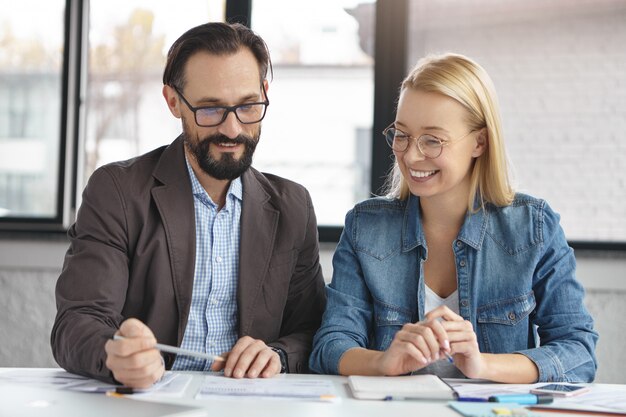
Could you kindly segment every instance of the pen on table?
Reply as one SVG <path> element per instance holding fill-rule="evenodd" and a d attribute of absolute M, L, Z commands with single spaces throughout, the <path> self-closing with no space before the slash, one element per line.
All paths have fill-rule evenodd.
<path fill-rule="evenodd" d="M 456 401 L 465 402 L 487 402 L 488 400 L 487 398 L 481 397 L 458 397 Z"/>
<path fill-rule="evenodd" d="M 157 343 L 153 347 L 163 352 L 172 353 L 179 355 L 190 356 L 199 358 L 204 359 L 216 361 L 226 361 L 223 357 L 216 355 L 193 351 L 173 346 Z M 126 339 L 125 337 L 118 335 L 114 335 L 113 338 L 115 340 L 122 340 Z"/>
<path fill-rule="evenodd" d="M 553 402 L 553 396 L 549 394 L 506 394 L 502 395 L 497 395 L 489 397 L 489 402 L 512 403 L 517 403 L 521 405 L 538 404 L 548 404 Z"/>

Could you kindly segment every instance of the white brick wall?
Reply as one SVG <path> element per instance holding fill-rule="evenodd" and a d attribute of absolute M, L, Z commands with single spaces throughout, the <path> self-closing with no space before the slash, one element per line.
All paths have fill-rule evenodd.
<path fill-rule="evenodd" d="M 546 199 L 562 217 L 562 225 L 569 240 L 626 241 L 626 105 L 626 2 L 613 0 L 592 1 L 578 0 L 503 2 L 488 0 L 465 2 L 459 0 L 433 1 L 414 0 L 411 4 L 411 28 L 409 38 L 409 63 L 410 67 L 424 54 L 450 51 L 464 54 L 478 61 L 491 75 L 498 91 L 508 152 L 514 165 L 519 190 Z"/>

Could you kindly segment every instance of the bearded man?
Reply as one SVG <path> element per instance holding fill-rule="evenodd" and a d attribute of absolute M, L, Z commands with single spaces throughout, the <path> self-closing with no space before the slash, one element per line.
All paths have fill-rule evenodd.
<path fill-rule="evenodd" d="M 306 372 L 311 343 L 325 307 L 324 283 L 319 262 L 316 217 L 306 188 L 280 177 L 261 173 L 251 167 L 253 155 L 260 138 L 261 124 L 269 104 L 267 73 L 271 63 L 266 43 L 247 27 L 238 24 L 208 23 L 188 30 L 170 47 L 163 78 L 163 95 L 171 113 L 182 121 L 182 134 L 170 144 L 130 160 L 105 165 L 94 172 L 85 189 L 76 220 L 68 232 L 70 244 L 56 288 L 57 314 L 51 336 L 52 351 L 59 365 L 71 372 L 136 388 L 146 388 L 162 378 L 165 370 L 223 371 L 226 377 L 270 377 L 281 372 Z M 219 361 L 165 353 L 155 348 L 157 342 L 221 357 Z"/>

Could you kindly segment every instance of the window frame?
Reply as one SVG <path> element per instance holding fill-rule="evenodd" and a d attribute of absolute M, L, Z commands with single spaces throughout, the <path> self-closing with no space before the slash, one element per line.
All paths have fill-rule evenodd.
<path fill-rule="evenodd" d="M 86 60 L 88 44 L 88 19 L 89 0 L 66 0 L 64 23 L 64 46 L 62 70 L 61 113 L 58 171 L 57 212 L 55 216 L 45 218 L 23 217 L 0 217 L 0 234 L 64 234 L 74 220 L 78 198 L 77 181 L 80 176 L 83 146 L 84 112 L 83 106 L 86 88 Z M 380 136 L 382 131 L 394 117 L 398 90 L 407 68 L 407 45 L 409 0 L 376 0 L 375 26 L 386 30 L 375 30 L 374 94 L 373 123 L 372 129 L 370 189 L 371 195 L 378 195 L 382 192 L 386 176 L 391 167 L 390 158 L 392 153 Z M 252 0 L 228 0 L 225 9 L 225 21 L 251 25 Z M 574 240 L 568 242 L 573 249 L 597 251 L 626 251 L 626 241 L 584 241 Z M 325 243 L 337 243 L 344 227 L 318 225 L 319 241 Z"/>
<path fill-rule="evenodd" d="M 80 49 L 83 36 L 78 36 L 82 31 L 83 0 L 65 0 L 65 6 L 63 27 L 63 49 L 61 71 L 61 97 L 59 132 L 59 142 L 56 202 L 55 215 L 46 217 L 20 216 L 12 216 L 0 217 L 0 232 L 7 232 L 46 233 L 50 232 L 65 233 L 73 220 L 74 197 L 76 190 L 75 174 L 76 160 L 75 144 L 78 140 L 77 130 L 78 126 L 77 114 L 80 97 L 76 87 L 80 85 L 81 66 L 80 62 L 81 54 Z"/>

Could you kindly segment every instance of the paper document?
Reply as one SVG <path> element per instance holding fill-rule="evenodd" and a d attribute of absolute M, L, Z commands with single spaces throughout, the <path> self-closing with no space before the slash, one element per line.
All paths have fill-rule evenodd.
<path fill-rule="evenodd" d="M 0 372 L 0 381 L 11 383 L 26 384 L 41 388 L 64 389 L 84 383 L 90 379 L 82 376 L 69 373 L 61 369 L 32 368 L 30 369 L 11 369 Z"/>
<path fill-rule="evenodd" d="M 597 385 L 591 384 L 591 388 L 589 392 L 572 397 L 561 398 L 557 397 L 552 404 L 533 405 L 532 408 L 538 411 L 541 409 L 559 409 L 577 411 L 593 411 L 611 413 L 618 415 L 626 415 L 626 386 L 620 385 L 601 384 Z M 524 384 L 508 384 L 490 383 L 470 381 L 465 382 L 457 379 L 445 379 L 451 385 L 460 397 L 468 397 L 488 399 L 492 395 L 529 393 L 531 389 L 545 384 L 546 383 Z"/>
<path fill-rule="evenodd" d="M 392 377 L 350 376 L 348 382 L 354 396 L 359 399 L 440 399 L 447 400 L 454 399 L 456 395 L 453 389 L 446 383 L 438 377 L 434 375 L 423 374 L 425 375 L 413 375 Z"/>
<path fill-rule="evenodd" d="M 626 386 L 622 385 L 613 385 L 603 384 L 601 385 L 591 385 L 591 390 L 577 396 L 565 398 L 555 398 L 554 403 L 539 406 L 532 406 L 538 410 L 545 408 L 584 411 L 592 411 L 610 413 L 617 415 L 626 415 Z"/>
<path fill-rule="evenodd" d="M 531 384 L 508 384 L 494 383 L 476 382 L 472 381 L 462 382 L 458 379 L 444 379 L 457 393 L 461 397 L 465 397 L 482 398 L 486 400 L 491 396 L 498 395 L 529 393 L 530 389 L 540 385 L 545 385 L 545 383 Z"/>
<path fill-rule="evenodd" d="M 249 397 L 275 399 L 299 399 L 317 401 L 335 401 L 339 399 L 332 381 L 315 379 L 287 379 L 280 376 L 270 378 L 248 379 L 234 379 L 221 376 L 206 376 L 196 398 L 200 399 L 220 396 L 222 400 L 226 397 L 234 398 Z"/>
<path fill-rule="evenodd" d="M 0 381 L 12 383 L 26 384 L 34 387 L 58 389 L 88 392 L 103 393 L 114 390 L 118 385 L 110 384 L 78 375 L 72 374 L 60 369 L 42 369 L 35 368 L 31 369 L 24 369 L 8 370 L 0 373 Z M 187 386 L 192 379 L 191 375 L 174 373 L 167 371 L 161 381 L 160 381 L 150 388 L 142 390 L 137 390 L 136 395 L 148 395 L 156 392 L 160 396 L 164 395 L 169 396 L 182 396 Z"/>

